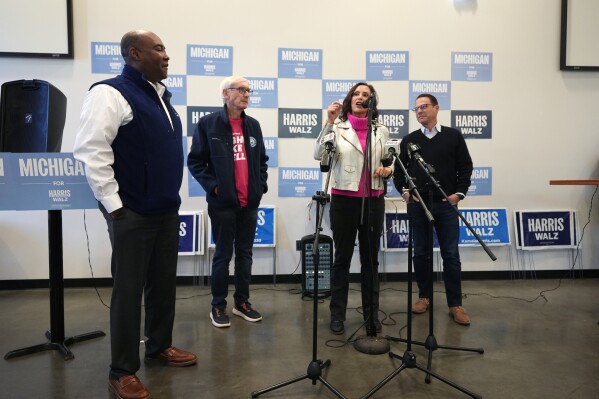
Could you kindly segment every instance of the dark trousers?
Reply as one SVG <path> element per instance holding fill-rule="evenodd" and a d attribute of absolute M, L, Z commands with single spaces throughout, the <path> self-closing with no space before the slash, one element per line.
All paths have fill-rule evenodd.
<path fill-rule="evenodd" d="M 106 220 L 112 248 L 111 268 L 113 283 L 110 312 L 111 356 L 111 368 L 109 377 L 113 379 L 136 373 L 140 367 L 140 358 L 139 354 L 141 322 L 142 298 L 143 293 L 145 315 L 145 356 L 155 356 L 172 345 L 172 334 L 175 312 L 176 286 L 176 273 L 178 254 L 179 232 L 179 216 L 177 212 L 150 216 L 138 214 L 127 208 L 122 208 L 115 220 L 100 204 L 100 208 Z"/>
<path fill-rule="evenodd" d="M 459 217 L 448 202 L 433 202 L 431 212 L 435 221 L 434 226 L 438 238 L 443 264 L 443 275 L 445 286 L 447 302 L 449 307 L 462 305 L 461 290 L 461 265 L 458 246 L 459 238 Z M 413 264 L 420 297 L 430 298 L 432 294 L 432 280 L 429 270 L 432 266 L 432 259 L 428 262 L 427 246 L 428 234 L 428 221 L 420 204 L 412 202 L 407 205 L 408 214 L 413 227 L 413 243 L 414 247 Z"/>
<path fill-rule="evenodd" d="M 253 253 L 252 249 L 255 236 L 257 219 L 257 208 L 245 208 L 217 210 L 208 208 L 208 212 L 210 217 L 215 248 L 212 266 L 211 286 L 212 292 L 212 306 L 216 308 L 226 308 L 227 304 L 229 269 L 229 264 L 235 250 L 235 258 L 234 279 L 235 289 L 234 298 L 235 304 L 241 304 L 249 301 L 249 287 L 251 278 L 252 260 Z"/>
<path fill-rule="evenodd" d="M 378 254 L 383 226 L 385 204 L 384 197 L 370 198 L 370 213 L 365 210 L 364 224 L 360 223 L 362 203 L 362 198 L 337 195 L 332 195 L 330 210 L 330 220 L 334 244 L 334 260 L 331 272 L 331 300 L 330 304 L 331 320 L 345 320 L 348 299 L 350 267 L 357 233 L 358 237 L 361 269 L 361 285 L 362 303 L 365 321 L 370 316 L 372 307 L 372 314 L 378 320 L 379 299 Z"/>

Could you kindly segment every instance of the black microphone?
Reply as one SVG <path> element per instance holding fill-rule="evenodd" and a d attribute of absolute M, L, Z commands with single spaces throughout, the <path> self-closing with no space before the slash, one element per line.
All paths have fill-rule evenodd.
<path fill-rule="evenodd" d="M 362 102 L 361 106 L 364 108 L 369 108 L 370 106 L 374 101 L 374 95 L 371 95 L 368 99 L 363 102 Z"/>
<path fill-rule="evenodd" d="M 420 154 L 421 152 L 421 147 L 417 144 L 411 143 L 407 143 L 408 155 L 409 153 L 410 158 L 414 158 L 418 160 L 422 160 L 422 158 Z"/>
<path fill-rule="evenodd" d="M 323 136 L 320 143 L 325 145 L 325 150 L 322 155 L 320 164 L 320 168 L 321 172 L 329 172 L 331 163 L 332 155 L 331 155 L 335 148 L 335 133 L 332 131 L 327 134 Z"/>

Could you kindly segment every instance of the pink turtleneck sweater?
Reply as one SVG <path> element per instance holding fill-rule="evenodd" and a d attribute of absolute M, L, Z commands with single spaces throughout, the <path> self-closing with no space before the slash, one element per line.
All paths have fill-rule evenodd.
<path fill-rule="evenodd" d="M 347 115 L 349 123 L 355 131 L 361 145 L 363 154 L 365 152 L 368 127 L 368 118 L 361 118 L 353 116 L 350 112 Z M 332 188 L 331 191 L 332 194 L 356 197 L 361 197 L 364 189 L 365 180 L 363 174 L 360 179 L 359 187 L 357 192 Z M 370 197 L 379 197 L 383 192 L 383 190 L 371 190 Z M 368 177 L 370 174 L 369 167 L 366 172 Z"/>

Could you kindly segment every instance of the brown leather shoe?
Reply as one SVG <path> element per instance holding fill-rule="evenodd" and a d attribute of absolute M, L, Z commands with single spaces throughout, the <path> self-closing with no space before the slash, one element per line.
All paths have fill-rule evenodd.
<path fill-rule="evenodd" d="M 108 386 L 109 391 L 118 399 L 146 399 L 150 397 L 149 391 L 144 386 L 136 375 L 126 375 L 117 380 L 109 379 Z"/>
<path fill-rule="evenodd" d="M 456 323 L 467 326 L 470 325 L 470 319 L 464 308 L 461 306 L 457 306 L 453 307 L 449 307 L 449 314 L 453 319 Z"/>
<path fill-rule="evenodd" d="M 145 363 L 150 364 L 157 363 L 173 367 L 180 367 L 194 365 L 197 361 L 197 356 L 190 352 L 179 349 L 175 347 L 171 346 L 155 357 L 145 357 Z"/>
<path fill-rule="evenodd" d="M 417 314 L 421 314 L 426 312 L 429 306 L 430 302 L 428 298 L 419 298 L 419 299 L 412 307 L 412 313 Z"/>

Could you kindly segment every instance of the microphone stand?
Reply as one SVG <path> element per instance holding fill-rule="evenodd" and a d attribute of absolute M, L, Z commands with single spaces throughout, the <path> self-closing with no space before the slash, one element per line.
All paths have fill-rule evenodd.
<path fill-rule="evenodd" d="M 371 195 L 372 185 L 372 175 L 373 173 L 371 139 L 372 135 L 376 135 L 376 123 L 372 131 L 372 115 L 375 102 L 373 96 L 368 103 L 367 122 L 368 120 L 364 162 L 362 172 L 362 176 L 364 180 L 364 189 L 362 193 L 361 224 L 368 229 L 367 242 L 369 258 L 368 259 L 370 271 L 369 276 L 370 282 L 370 292 L 369 315 L 366 321 L 366 336 L 359 336 L 354 342 L 354 348 L 361 353 L 370 354 L 383 354 L 389 352 L 390 345 L 386 338 L 377 337 L 377 335 L 374 319 L 379 316 L 374 314 L 375 273 L 378 277 L 378 269 L 374 268 L 373 256 L 378 256 L 378 253 L 374 254 L 372 250 L 374 243 L 371 242 L 373 226 L 371 221 L 372 217 L 372 199 Z M 380 237 L 376 238 L 380 241 Z"/>
<path fill-rule="evenodd" d="M 429 326 L 430 332 L 428 337 L 426 343 L 412 341 L 412 318 L 410 314 L 412 305 L 412 277 L 413 255 L 413 224 L 410 218 L 409 223 L 408 246 L 408 284 L 407 291 L 408 295 L 407 304 L 408 313 L 407 326 L 407 339 L 403 339 L 386 336 L 385 338 L 393 341 L 406 342 L 407 347 L 402 357 L 390 351 L 388 357 L 401 359 L 401 365 L 386 377 L 366 394 L 361 399 L 368 398 L 376 392 L 400 373 L 407 368 L 415 368 L 426 373 L 425 382 L 430 384 L 431 376 L 460 391 L 463 392 L 473 398 L 482 398 L 482 396 L 472 392 L 461 386 L 436 373 L 431 370 L 432 351 L 440 347 L 447 349 L 458 349 L 483 353 L 483 349 L 472 349 L 441 346 L 437 345 L 436 341 L 432 332 L 432 316 L 433 310 L 432 291 L 430 294 L 430 321 Z M 400 159 L 396 164 L 400 166 L 408 184 L 409 192 L 418 199 L 424 213 L 429 223 L 429 227 L 427 237 L 427 257 L 429 265 L 429 278 L 432 278 L 433 240 L 433 234 L 434 218 L 415 185 L 413 180 L 408 173 Z M 417 363 L 416 356 L 412 349 L 412 344 L 423 345 L 429 349 L 428 363 L 426 369 Z"/>
<path fill-rule="evenodd" d="M 299 376 L 251 393 L 252 398 L 256 398 L 262 394 L 269 392 L 309 378 L 314 386 L 318 380 L 322 383 L 339 398 L 346 399 L 340 392 L 322 377 L 322 370 L 331 365 L 331 360 L 322 361 L 318 359 L 317 351 L 318 327 L 318 303 L 319 297 L 318 292 L 320 253 L 319 242 L 324 211 L 326 203 L 330 201 L 330 195 L 327 193 L 331 174 L 328 169 L 321 164 L 321 171 L 328 172 L 326 181 L 324 191 L 319 191 L 311 198 L 317 203 L 316 214 L 316 227 L 314 236 L 313 253 L 314 277 L 313 305 L 312 348 L 312 359 L 307 368 L 306 374 Z M 329 160 L 334 158 L 335 149 L 331 146 L 327 148 Z"/>

